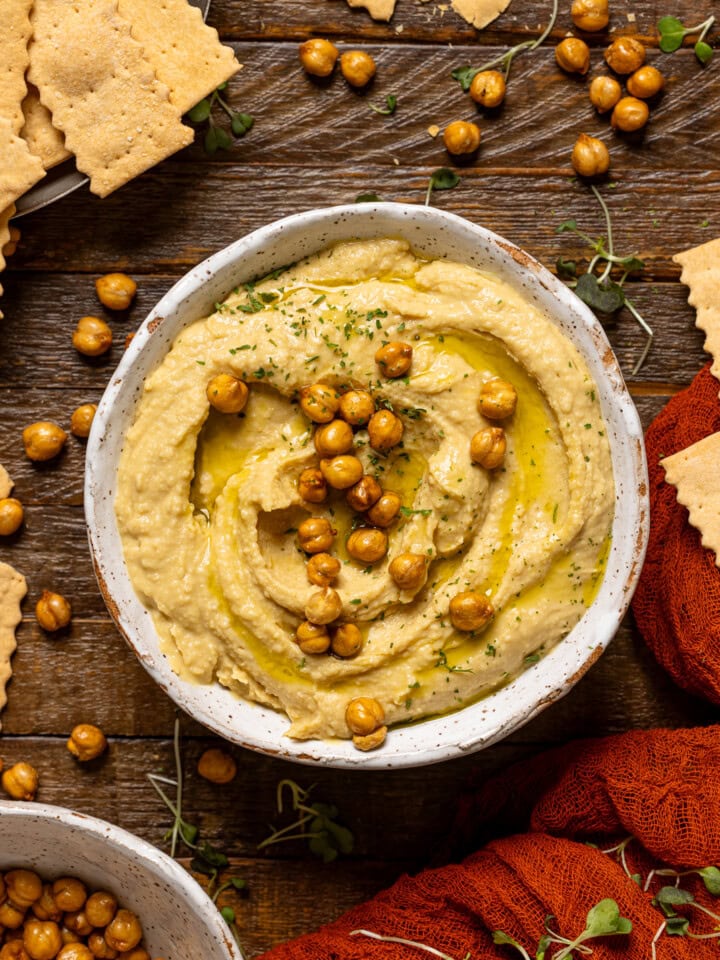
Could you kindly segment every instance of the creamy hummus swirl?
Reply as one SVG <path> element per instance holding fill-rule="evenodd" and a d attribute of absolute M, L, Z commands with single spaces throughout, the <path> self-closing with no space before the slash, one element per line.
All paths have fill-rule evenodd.
<path fill-rule="evenodd" d="M 343 243 L 230 296 L 212 315 L 187 327 L 146 382 L 120 461 L 115 507 L 128 570 L 138 595 L 152 614 L 165 651 L 178 674 L 200 683 L 220 682 L 242 697 L 282 710 L 290 717 L 289 737 L 349 737 L 344 711 L 351 697 L 370 696 L 382 703 L 389 725 L 460 707 L 498 687 L 561 640 L 580 619 L 601 578 L 612 515 L 614 488 L 609 447 L 594 385 L 580 354 L 552 322 L 508 284 L 460 263 L 421 260 L 399 239 Z M 366 430 L 355 433 L 355 453 L 383 487 L 401 494 L 404 508 L 389 534 L 388 555 L 368 567 L 348 557 L 344 544 L 354 518 L 340 493 L 320 505 L 303 502 L 296 485 L 301 470 L 318 464 L 310 424 L 298 407 L 299 390 L 316 381 L 343 389 L 366 388 L 403 419 L 404 443 L 383 457 L 369 447 Z M 307 516 L 327 516 L 338 531 L 333 552 L 343 561 L 336 587 L 343 604 L 341 620 L 359 625 L 365 645 L 355 658 L 303 655 L 294 639 L 311 587 L 295 532 Z M 488 423 L 477 410 L 481 384 L 497 376 L 513 382 L 519 397 L 516 414 L 504 424 L 508 447 L 503 467 L 489 472 L 470 461 L 470 437 Z M 490 626 L 474 635 L 455 631 L 447 615 L 451 597 L 468 589 L 488 595 L 496 612 Z M 249 403 L 241 416 L 223 415 L 209 408 L 205 386 L 217 373 L 230 373 L 251 385 Z M 408 550 L 429 558 L 428 582 L 416 592 L 399 590 L 387 570 L 392 558 Z M 379 345 L 392 339 L 412 343 L 414 356 L 407 378 L 384 379 L 373 357 Z"/>

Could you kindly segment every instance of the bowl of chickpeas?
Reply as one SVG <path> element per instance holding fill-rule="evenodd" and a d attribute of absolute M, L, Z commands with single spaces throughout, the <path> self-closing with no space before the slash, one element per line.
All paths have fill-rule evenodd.
<path fill-rule="evenodd" d="M 243 960 L 226 922 L 198 884 L 175 861 L 151 845 L 106 822 L 51 805 L 0 802 L 0 957 L 4 960 L 198 960 Z"/>

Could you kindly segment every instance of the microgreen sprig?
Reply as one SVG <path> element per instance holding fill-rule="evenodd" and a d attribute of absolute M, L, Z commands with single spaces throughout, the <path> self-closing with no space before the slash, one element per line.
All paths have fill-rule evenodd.
<path fill-rule="evenodd" d="M 575 950 L 585 955 L 593 952 L 583 944 L 593 938 L 627 934 L 632 931 L 632 921 L 621 916 L 617 902 L 610 898 L 604 898 L 587 912 L 585 928 L 578 936 L 571 940 L 553 931 L 548 924 L 554 919 L 551 915 L 545 919 L 546 932 L 539 940 L 535 960 L 544 960 L 548 949 L 551 945 L 558 944 L 562 948 L 553 955 L 553 960 L 566 960 L 574 955 Z M 494 943 L 511 946 L 526 960 L 531 960 L 528 951 L 511 936 L 497 929 L 492 935 Z"/>
<path fill-rule="evenodd" d="M 397 106 L 398 98 L 394 95 L 387 95 L 385 98 L 385 107 L 380 107 L 368 102 L 369 108 L 381 116 L 389 116 L 394 114 Z"/>
<path fill-rule="evenodd" d="M 521 42 L 512 47 L 499 56 L 476 68 L 468 66 L 457 68 L 451 72 L 451 77 L 460 83 L 463 91 L 468 92 L 473 79 L 478 73 L 495 68 L 500 66 L 507 82 L 513 60 L 518 55 L 526 50 L 531 50 L 541 45 L 551 32 L 555 24 L 558 13 L 559 0 L 553 0 L 552 12 L 548 23 L 541 35 L 536 39 Z"/>
<path fill-rule="evenodd" d="M 607 205 L 595 185 L 591 185 L 591 189 L 600 204 L 606 224 L 606 235 L 594 239 L 579 229 L 575 220 L 564 221 L 556 229 L 556 233 L 573 232 L 589 245 L 594 254 L 585 273 L 574 279 L 578 269 L 573 261 L 557 260 L 558 274 L 567 279 L 579 297 L 591 308 L 605 314 L 613 313 L 625 306 L 647 335 L 646 344 L 640 357 L 632 371 L 633 376 L 637 374 L 645 362 L 654 338 L 653 331 L 624 292 L 623 286 L 628 275 L 643 268 L 645 263 L 634 254 L 623 256 L 615 254 L 614 247 L 611 216 Z M 620 266 L 624 272 L 617 283 L 609 278 L 613 266 Z M 596 267 L 604 263 L 604 268 L 598 277 L 594 272 Z"/>
<path fill-rule="evenodd" d="M 459 175 L 449 168 L 439 168 L 431 174 L 426 194 L 425 201 L 427 207 L 430 203 L 431 195 L 434 190 L 446 190 L 453 189 L 459 184 L 461 179 Z"/>
<path fill-rule="evenodd" d="M 415 941 L 399 937 L 382 935 L 375 932 L 364 929 L 358 929 L 350 932 L 349 936 L 364 936 L 381 942 L 396 943 L 412 947 L 444 960 L 456 960 L 453 957 L 429 945 L 419 941 Z M 471 955 L 469 951 L 461 960 L 470 960 Z"/>
<path fill-rule="evenodd" d="M 335 806 L 317 801 L 308 802 L 313 787 L 304 790 L 294 780 L 284 779 L 278 783 L 276 795 L 277 810 L 280 815 L 284 812 L 283 795 L 286 788 L 290 793 L 293 811 L 299 814 L 298 818 L 288 825 L 282 828 L 271 827 L 271 834 L 257 846 L 259 851 L 277 843 L 300 839 L 307 840 L 310 851 L 327 863 L 335 860 L 341 854 L 351 854 L 354 844 L 354 837 L 349 829 L 337 822 L 338 810 Z"/>
<path fill-rule="evenodd" d="M 217 124 L 213 117 L 213 107 L 217 103 L 229 118 L 231 132 L 237 139 L 242 137 L 253 127 L 254 119 L 251 115 L 233 110 L 221 94 L 227 87 L 227 81 L 218 87 L 210 96 L 200 101 L 186 115 L 191 122 L 197 124 L 208 123 L 204 138 L 204 150 L 212 156 L 218 149 L 228 149 L 233 144 L 230 136 L 225 128 Z"/>
<path fill-rule="evenodd" d="M 697 26 L 686 28 L 678 18 L 671 16 L 666 16 L 659 21 L 657 26 L 660 38 L 659 43 L 660 49 L 666 53 L 672 53 L 680 48 L 686 35 L 699 34 L 694 46 L 694 51 L 697 58 L 702 65 L 707 65 L 713 57 L 713 48 L 704 40 L 715 22 L 715 17 L 711 16 Z"/>

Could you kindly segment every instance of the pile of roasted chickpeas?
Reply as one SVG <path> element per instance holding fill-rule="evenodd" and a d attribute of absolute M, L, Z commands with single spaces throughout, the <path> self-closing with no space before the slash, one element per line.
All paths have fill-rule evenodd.
<path fill-rule="evenodd" d="M 51 882 L 44 881 L 34 870 L 14 869 L 0 875 L 0 960 L 115 960 L 151 960 L 150 955 L 143 945 L 143 933 L 140 921 L 134 912 L 120 907 L 114 894 L 103 890 L 90 893 L 84 883 L 74 877 L 61 877 Z"/>
<path fill-rule="evenodd" d="M 388 530 L 398 520 L 403 504 L 398 493 L 383 488 L 375 477 L 367 473 L 355 450 L 355 431 L 364 430 L 371 450 L 385 456 L 403 440 L 405 425 L 396 412 L 378 405 L 369 390 L 351 389 L 341 393 L 328 383 L 316 382 L 300 390 L 299 407 L 313 425 L 313 441 L 319 463 L 300 472 L 297 481 L 298 494 L 305 504 L 322 504 L 332 493 L 343 495 L 347 506 L 358 515 L 345 545 L 349 556 L 368 568 L 387 556 L 389 545 Z M 363 649 L 363 634 L 354 622 L 341 622 L 343 602 L 335 586 L 341 571 L 341 561 L 331 553 L 337 530 L 326 516 L 310 516 L 297 526 L 297 545 L 308 556 L 306 570 L 309 583 L 318 589 L 309 591 L 304 610 L 306 619 L 296 628 L 295 640 L 304 655 L 332 655 L 343 660 L 354 657 Z M 359 697 L 348 702 L 346 720 L 357 748 L 368 751 L 382 744 L 387 734 L 382 706 L 371 698 Z M 468 591 L 454 595 L 449 604 L 449 620 L 458 631 L 473 632 L 483 629 L 495 614 L 492 604 L 483 593 Z M 237 414 L 243 411 L 249 398 L 248 384 L 229 374 L 218 374 L 207 383 L 206 392 L 209 404 L 221 413 Z M 482 384 L 477 410 L 493 423 L 512 417 L 518 396 L 512 384 L 497 377 Z M 507 438 L 502 426 L 485 426 L 472 437 L 469 450 L 472 462 L 491 471 L 503 465 Z M 387 571 L 399 590 L 415 593 L 425 584 L 430 558 L 424 554 L 404 551 L 391 559 Z M 412 345 L 398 340 L 384 344 L 374 353 L 379 375 L 392 380 L 409 375 L 413 358 Z"/>
<path fill-rule="evenodd" d="M 0 782 L 5 793 L 14 800 L 30 801 L 34 799 L 39 785 L 39 776 L 37 770 L 26 761 L 20 761 L 3 770 L 3 760 L 0 760 Z M 100 757 L 107 748 L 107 740 L 101 729 L 94 725 L 82 723 L 74 727 L 66 744 L 68 750 L 80 763 L 86 763 Z"/>
<path fill-rule="evenodd" d="M 332 75 L 339 57 L 341 73 L 348 84 L 357 89 L 365 88 L 376 75 L 376 62 L 367 52 L 360 50 L 345 51 L 341 56 L 337 47 L 330 41 L 320 38 L 310 38 L 299 46 L 299 57 L 302 67 L 309 75 L 320 78 L 326 78 Z"/>

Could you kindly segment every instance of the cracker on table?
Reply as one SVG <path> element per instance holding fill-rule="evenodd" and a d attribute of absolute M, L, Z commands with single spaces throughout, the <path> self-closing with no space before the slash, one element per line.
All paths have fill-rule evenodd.
<path fill-rule="evenodd" d="M 9 119 L 0 117 L 0 210 L 5 211 L 23 194 L 44 176 L 45 172 L 39 159 L 31 154 L 25 142 L 13 132 L 12 124 Z"/>
<path fill-rule="evenodd" d="M 26 579 L 12 567 L 6 563 L 0 562 L 0 711 L 4 707 L 7 701 L 6 690 L 7 683 L 12 673 L 11 658 L 16 648 L 15 629 L 22 619 L 21 608 L 21 603 L 27 592 Z"/>
<path fill-rule="evenodd" d="M 75 155 L 78 168 L 90 177 L 92 192 L 105 196 L 193 141 L 193 131 L 182 123 L 180 110 L 170 102 L 168 88 L 159 81 L 140 44 L 132 38 L 129 23 L 117 13 L 117 0 L 85 0 L 81 5 L 60 0 L 35 0 L 32 15 L 34 34 L 31 50 L 30 79 L 39 90 L 41 101 L 51 112 L 54 125 L 63 132 L 67 148 Z"/>
<path fill-rule="evenodd" d="M 65 146 L 64 135 L 52 124 L 52 116 L 45 106 L 41 103 L 37 89 L 29 83 L 27 94 L 22 104 L 24 123 L 20 135 L 27 143 L 31 153 L 40 158 L 44 168 L 48 170 L 72 156 Z"/>
<path fill-rule="evenodd" d="M 720 464 L 720 432 L 716 432 L 681 451 L 660 461 L 665 470 L 666 481 L 676 487 L 678 501 L 688 509 L 690 523 L 700 532 L 702 545 L 715 552 L 715 562 L 720 568 L 720 484 L 718 480 Z"/>
<path fill-rule="evenodd" d="M 470 24 L 477 29 L 482 29 L 498 17 L 509 6 L 510 0 L 452 0 L 452 8 Z"/>
<path fill-rule="evenodd" d="M 240 66 L 231 48 L 222 44 L 216 30 L 204 23 L 200 10 L 185 0 L 118 0 L 118 13 L 130 23 L 132 36 L 142 45 L 145 55 L 154 68 L 159 80 L 169 88 L 171 102 L 184 114 L 238 71 Z"/>
<path fill-rule="evenodd" d="M 13 132 L 18 135 L 23 125 L 23 117 L 21 105 L 26 92 L 25 74 L 29 63 L 28 46 L 32 32 L 29 15 L 33 0 L 3 0 L 0 10 L 2 25 L 0 29 L 0 117 L 5 117 L 11 121 Z"/>
<path fill-rule="evenodd" d="M 720 288 L 720 239 L 715 239 L 706 243 L 675 255 L 672 259 L 682 266 L 681 281 L 691 289 L 687 300 L 696 310 L 696 325 L 706 333 L 704 349 L 713 356 L 712 373 L 720 381 L 720 299 L 718 295 Z"/>
<path fill-rule="evenodd" d="M 389 21 L 393 14 L 397 0 L 346 0 L 351 8 L 364 7 L 374 20 Z"/>

